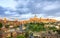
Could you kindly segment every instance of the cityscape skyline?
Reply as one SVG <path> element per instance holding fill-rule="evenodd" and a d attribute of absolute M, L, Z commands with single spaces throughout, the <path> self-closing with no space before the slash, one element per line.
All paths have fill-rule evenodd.
<path fill-rule="evenodd" d="M 6 18 L 12 20 L 16 19 L 17 18 L 19 20 L 23 20 L 31 18 L 33 18 L 35 15 L 36 13 L 36 16 L 40 18 L 40 17 L 45 18 L 50 18 L 60 20 L 60 0 L 0 0 L 0 18 L 3 18 L 1 19 Z"/>

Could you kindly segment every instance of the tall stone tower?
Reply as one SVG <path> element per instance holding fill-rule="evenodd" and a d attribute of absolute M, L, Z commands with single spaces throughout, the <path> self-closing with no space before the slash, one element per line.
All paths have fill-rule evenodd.
<path fill-rule="evenodd" d="M 36 13 L 34 17 L 36 18 L 37 17 Z"/>
<path fill-rule="evenodd" d="M 4 21 L 5 24 L 7 20 L 6 18 L 3 19 Z"/>

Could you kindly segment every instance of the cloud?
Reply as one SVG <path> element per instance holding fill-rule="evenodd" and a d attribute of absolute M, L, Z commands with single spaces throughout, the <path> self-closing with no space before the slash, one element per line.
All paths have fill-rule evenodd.
<path fill-rule="evenodd" d="M 59 8 L 60 8 L 60 6 L 59 1 L 58 3 L 57 1 L 53 3 L 45 6 L 45 7 L 42 8 L 47 11 L 52 10 Z"/>
<path fill-rule="evenodd" d="M 5 17 L 9 19 L 13 19 L 18 18 L 20 20 L 28 19 L 32 17 L 34 17 L 35 13 L 38 17 L 44 17 L 49 18 L 47 17 L 51 18 L 52 17 L 57 18 L 58 17 L 59 19 L 60 13 L 59 15 L 60 11 L 60 1 L 58 0 L 10 0 L 6 1 L 8 0 L 2 0 L 4 1 L 0 0 L 0 7 L 1 5 L 0 10 L 0 16 Z"/>
<path fill-rule="evenodd" d="M 0 6 L 1 6 L 5 8 L 10 8 L 15 10 L 15 6 L 18 4 L 13 0 L 0 0 Z"/>
<path fill-rule="evenodd" d="M 42 13 L 49 14 L 45 12 L 50 11 L 51 13 L 51 11 L 56 9 L 60 7 L 59 5 L 60 5 L 58 0 L 19 0 L 17 1 L 18 3 L 17 8 L 17 12 L 19 12 L 21 14 L 30 13 L 31 12 L 33 14 L 38 14 L 36 13 L 40 14 Z M 25 11 L 23 10 L 27 8 L 28 10 L 29 11 L 25 10 Z M 22 10 L 23 12 L 21 12 Z M 20 9 L 21 9 L 21 10 L 20 11 Z"/>
<path fill-rule="evenodd" d="M 2 16 L 6 14 L 3 13 L 7 11 L 8 10 L 0 6 L 0 15 Z"/>

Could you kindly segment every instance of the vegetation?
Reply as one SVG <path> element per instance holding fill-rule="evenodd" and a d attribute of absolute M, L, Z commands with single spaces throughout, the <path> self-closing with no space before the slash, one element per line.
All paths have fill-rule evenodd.
<path fill-rule="evenodd" d="M 5 25 L 5 28 L 9 28 L 9 25 Z"/>
<path fill-rule="evenodd" d="M 25 38 L 24 35 L 18 35 L 17 38 Z"/>
<path fill-rule="evenodd" d="M 44 23 L 29 23 L 25 25 L 27 30 L 31 31 L 35 32 L 33 31 L 39 32 L 40 31 L 44 31 L 45 30 L 44 25 Z"/>
<path fill-rule="evenodd" d="M 46 27 L 48 28 L 44 27 L 45 26 L 45 23 L 40 22 L 42 23 L 31 23 L 25 24 L 26 30 L 27 31 L 37 32 L 42 31 L 46 31 L 48 29 L 49 30 L 53 30 L 54 33 L 57 29 L 54 25 L 54 24 L 53 23 L 49 23 L 47 24 L 46 22 L 47 25 L 53 25 L 52 27 L 50 26 Z"/>
<path fill-rule="evenodd" d="M 6 37 L 9 38 L 13 38 L 11 37 Z"/>
<path fill-rule="evenodd" d="M 1 22 L 0 24 L 0 28 L 4 27 L 3 26 Z"/>
<path fill-rule="evenodd" d="M 56 31 L 58 29 L 54 26 L 52 27 L 48 27 L 49 31 L 50 30 Z"/>
<path fill-rule="evenodd" d="M 0 34 L 4 33 L 3 32 L 1 29 L 3 26 L 1 22 L 0 25 Z M 0 35 L 0 38 L 3 36 L 1 35 Z"/>
<path fill-rule="evenodd" d="M 25 38 L 28 38 L 29 36 L 29 32 L 27 32 L 29 31 L 25 32 Z"/>
<path fill-rule="evenodd" d="M 60 33 L 60 29 L 58 30 L 56 30 L 59 35 Z"/>

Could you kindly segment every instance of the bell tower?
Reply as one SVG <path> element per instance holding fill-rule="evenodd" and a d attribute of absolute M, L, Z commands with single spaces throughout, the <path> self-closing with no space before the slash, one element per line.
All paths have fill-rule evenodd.
<path fill-rule="evenodd" d="M 36 13 L 34 17 L 36 18 L 37 17 Z"/>
<path fill-rule="evenodd" d="M 6 24 L 7 19 L 5 18 L 3 19 Z"/>

